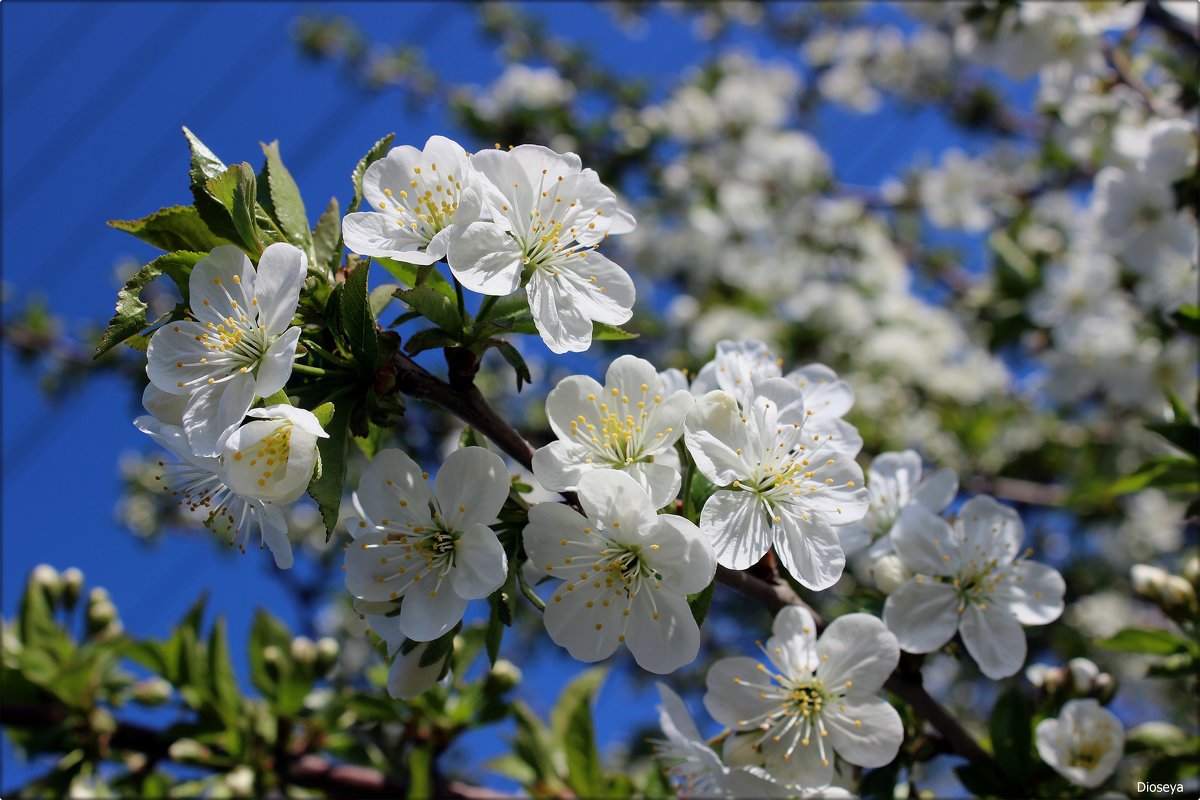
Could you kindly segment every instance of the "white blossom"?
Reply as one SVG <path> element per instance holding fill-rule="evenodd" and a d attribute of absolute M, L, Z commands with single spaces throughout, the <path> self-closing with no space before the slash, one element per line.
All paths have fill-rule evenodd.
<path fill-rule="evenodd" d="M 892 531 L 892 542 L 898 556 L 915 576 L 888 595 L 884 610 L 884 621 L 907 652 L 923 653 L 935 651 L 960 631 L 966 648 L 986 676 L 996 680 L 1016 673 L 1024 662 L 1027 648 L 1023 625 L 1044 625 L 1058 618 L 1063 610 L 1064 580 L 1055 569 L 1020 558 L 1025 529 L 1015 511 L 984 495 L 966 502 L 953 526 L 921 505 L 913 503 L 903 509 Z"/>
<path fill-rule="evenodd" d="M 604 386 L 587 376 L 570 376 L 559 382 L 546 399 L 547 420 L 559 440 L 537 450 L 533 457 L 533 473 L 544 488 L 555 491 L 575 490 L 581 477 L 592 470 L 613 469 L 625 471 L 646 491 L 657 509 L 674 500 L 681 486 L 680 466 L 675 444 L 684 433 L 684 420 L 694 402 L 687 390 L 668 393 L 653 366 L 643 359 L 627 355 L 613 361 L 606 374 Z"/>
<path fill-rule="evenodd" d="M 858 522 L 838 527 L 843 549 L 849 556 L 871 545 L 870 557 L 877 558 L 892 552 L 890 532 L 901 510 L 911 503 L 919 503 L 932 512 L 939 513 L 950 504 L 958 491 L 958 480 L 953 470 L 943 469 L 924 475 L 920 456 L 913 450 L 883 453 L 873 460 L 867 472 L 867 485 L 869 504 L 866 516 Z"/>
<path fill-rule="evenodd" d="M 317 439 L 329 437 L 312 412 L 284 404 L 249 410 L 248 415 L 256 419 L 232 431 L 225 442 L 223 459 L 230 486 L 244 496 L 284 505 L 294 502 L 305 492 L 312 477 L 317 457 Z"/>
<path fill-rule="evenodd" d="M 1058 717 L 1043 720 L 1037 725 L 1035 733 L 1038 755 L 1053 769 L 1072 783 L 1087 788 L 1095 788 L 1105 781 L 1114 771 L 1124 752 L 1125 735 L 1119 719 L 1093 699 L 1077 699 L 1065 703 Z"/>
<path fill-rule="evenodd" d="M 392 148 L 386 156 L 369 165 L 362 178 L 364 201 L 370 210 L 348 213 L 343 220 L 343 233 L 347 248 L 361 255 L 393 258 L 407 263 L 421 265 L 433 264 L 446 256 L 449 240 L 455 228 L 461 196 L 474 175 L 467 154 L 456 142 L 441 136 L 432 136 L 421 151 L 408 144 Z"/>
<path fill-rule="evenodd" d="M 711 546 L 690 521 L 671 514 L 658 515 L 645 491 L 626 473 L 600 469 L 581 476 L 577 495 L 586 517 L 560 503 L 541 503 L 531 507 L 523 541 L 530 559 L 552 578 L 560 580 L 544 612 L 544 622 L 551 639 L 580 661 L 595 662 L 608 657 L 624 642 L 641 668 L 663 675 L 694 661 L 699 649 L 699 630 L 685 596 L 703 590 L 713 579 L 716 565 Z"/>
<path fill-rule="evenodd" d="M 608 235 L 628 232 L 635 227 L 633 217 L 618 208 L 615 195 L 573 153 L 561 154 L 537 145 L 522 145 L 509 151 L 487 150 L 472 156 L 472 165 L 485 179 L 478 191 L 465 193 L 460 204 L 464 219 L 490 215 L 491 221 L 474 221 L 457 231 L 449 244 L 448 263 L 456 278 L 466 287 L 485 295 L 507 295 L 525 284 L 534 321 L 546 345 L 555 353 L 584 351 L 590 347 L 593 321 L 620 326 L 631 318 L 635 289 L 627 272 L 595 250 Z"/>
<path fill-rule="evenodd" d="M 354 597 L 376 602 L 403 600 L 396 624 L 400 632 L 415 641 L 432 641 L 445 633 L 461 620 L 469 600 L 487 597 L 505 581 L 508 557 L 489 525 L 496 519 L 508 495 L 510 482 L 501 457 L 480 447 L 466 447 L 451 453 L 439 470 L 431 493 L 426 474 L 405 453 L 391 448 L 379 452 L 364 472 L 353 500 L 357 515 L 346 524 L 354 540 L 346 550 L 346 587 Z"/>
<path fill-rule="evenodd" d="M 268 397 L 284 387 L 290 375 L 301 328 L 291 325 L 308 265 L 304 252 L 287 243 L 275 243 L 264 249 L 256 271 L 247 256 L 233 245 L 219 246 L 194 266 L 189 279 L 189 302 L 193 319 L 168 324 L 153 334 L 147 352 L 147 374 L 156 387 L 169 394 L 186 395 L 188 399 L 182 422 L 189 443 L 198 456 L 219 456 L 223 437 L 242 420 L 256 397 Z"/>
<path fill-rule="evenodd" d="M 861 469 L 852 458 L 832 440 L 832 434 L 808 434 L 804 395 L 795 383 L 779 377 L 755 383 L 751 398 L 744 410 L 730 393 L 718 390 L 701 397 L 686 423 L 685 443 L 699 471 L 720 489 L 707 500 L 701 514 L 700 529 L 712 540 L 720 565 L 739 570 L 752 566 L 773 546 L 786 569 L 805 586 L 817 590 L 832 586 L 840 576 L 846 561 L 834 526 L 860 520 L 867 510 L 868 498 Z"/>
<path fill-rule="evenodd" d="M 705 707 L 718 722 L 736 731 L 753 731 L 748 745 L 759 753 L 769 773 L 778 780 L 810 789 L 827 787 L 834 776 L 834 754 L 852 764 L 868 768 L 886 765 L 895 757 L 904 736 L 900 714 L 877 694 L 900 660 L 897 640 L 876 617 L 855 612 L 835 619 L 818 639 L 812 615 L 804 608 L 789 605 L 777 615 L 764 650 L 773 670 L 753 659 L 740 657 L 718 660 L 707 673 Z"/>

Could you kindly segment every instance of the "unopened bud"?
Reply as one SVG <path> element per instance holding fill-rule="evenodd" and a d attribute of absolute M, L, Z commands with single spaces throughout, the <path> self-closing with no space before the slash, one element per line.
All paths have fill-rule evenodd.
<path fill-rule="evenodd" d="M 1143 564 L 1132 565 L 1130 576 L 1134 592 L 1146 599 L 1157 604 L 1161 602 L 1162 592 L 1169 577 L 1168 573 L 1162 569 L 1154 566 Z"/>
<path fill-rule="evenodd" d="M 248 767 L 244 765 L 239 765 L 229 772 L 224 779 L 225 784 L 232 794 L 240 796 L 249 796 L 253 794 L 254 788 L 254 772 Z"/>
<path fill-rule="evenodd" d="M 340 653 L 340 646 L 336 639 L 329 637 L 323 637 L 316 643 L 316 668 L 319 673 L 323 675 L 329 672 L 335 665 Z"/>
<path fill-rule="evenodd" d="M 1046 664 L 1035 663 L 1027 667 L 1024 673 L 1027 680 L 1036 688 L 1040 689 L 1044 687 L 1045 681 L 1048 674 L 1056 668 Z"/>
<path fill-rule="evenodd" d="M 87 612 L 87 628 L 90 635 L 96 635 L 107 629 L 117 621 L 117 609 L 109 600 L 102 601 L 89 604 Z"/>
<path fill-rule="evenodd" d="M 1054 695 L 1063 689 L 1067 681 L 1067 671 L 1060 668 L 1049 668 L 1046 672 L 1042 684 L 1042 689 L 1049 695 Z"/>
<path fill-rule="evenodd" d="M 112 714 L 105 708 L 97 707 L 90 712 L 89 717 L 89 725 L 92 731 L 99 734 L 111 734 L 117 730 L 117 724 Z"/>
<path fill-rule="evenodd" d="M 1186 619 L 1194 619 L 1198 613 L 1196 592 L 1191 583 L 1181 576 L 1171 575 L 1167 579 L 1162 589 L 1161 596 L 1161 603 L 1163 608 L 1169 615 Z"/>
<path fill-rule="evenodd" d="M 262 655 L 265 669 L 269 677 L 273 679 L 278 679 L 281 673 L 281 664 L 283 660 L 283 654 L 279 647 L 274 645 L 269 645 L 263 649 Z"/>
<path fill-rule="evenodd" d="M 878 589 L 885 594 L 889 594 L 896 590 L 899 586 L 912 577 L 911 573 L 896 554 L 888 553 L 877 558 L 871 566 L 871 575 Z"/>
<path fill-rule="evenodd" d="M 299 636 L 292 640 L 290 650 L 292 659 L 296 662 L 305 665 L 310 665 L 314 663 L 316 659 L 316 648 L 314 642 L 306 636 Z"/>
<path fill-rule="evenodd" d="M 498 694 L 503 694 L 513 689 L 521 682 L 523 675 L 519 667 L 505 659 L 498 659 L 493 666 L 490 674 L 487 679 L 488 689 Z"/>
<path fill-rule="evenodd" d="M 136 702 L 149 706 L 155 706 L 167 702 L 172 696 L 172 687 L 170 683 L 162 678 L 154 677 L 139 682 L 133 689 L 133 697 Z"/>
<path fill-rule="evenodd" d="M 46 591 L 53 601 L 60 594 L 61 585 L 59 574 L 56 569 L 47 564 L 39 564 L 33 570 L 30 577 L 31 583 L 38 586 Z"/>
<path fill-rule="evenodd" d="M 71 567 L 61 573 L 62 593 L 64 603 L 68 609 L 73 608 L 81 595 L 84 583 L 84 574 L 77 568 Z"/>
<path fill-rule="evenodd" d="M 1089 694 L 1095 680 L 1101 672 L 1095 663 L 1086 658 L 1078 657 L 1070 660 L 1067 665 L 1067 674 L 1070 685 L 1070 691 L 1075 694 L 1084 695 Z"/>
<path fill-rule="evenodd" d="M 1118 688 L 1117 682 L 1113 676 L 1107 673 L 1100 673 L 1093 682 L 1091 693 L 1102 705 L 1106 705 L 1112 700 L 1116 693 Z"/>
<path fill-rule="evenodd" d="M 1196 589 L 1200 592 L 1200 555 L 1192 555 L 1185 560 L 1181 568 L 1181 576 L 1191 584 Z"/>
<path fill-rule="evenodd" d="M 172 760 L 184 763 L 191 762 L 205 762 L 211 755 L 211 749 L 193 739 L 183 738 L 172 743 L 168 749 L 168 755 Z"/>

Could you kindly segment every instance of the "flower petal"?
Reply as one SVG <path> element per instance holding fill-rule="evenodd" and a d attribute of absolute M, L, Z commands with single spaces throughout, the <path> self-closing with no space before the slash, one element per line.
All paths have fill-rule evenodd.
<path fill-rule="evenodd" d="M 897 711 L 883 699 L 876 696 L 861 697 L 845 697 L 839 702 L 846 710 L 823 715 L 829 730 L 829 740 L 837 754 L 850 763 L 860 767 L 873 768 L 885 766 L 894 759 L 903 740 L 904 731 L 901 719 Z"/>
<path fill-rule="evenodd" d="M 840 579 L 845 566 L 845 558 L 837 531 L 831 526 L 815 518 L 806 521 L 790 507 L 778 506 L 775 510 L 773 540 L 776 552 L 785 569 L 804 586 L 817 591 L 830 587 Z"/>
<path fill-rule="evenodd" d="M 716 559 L 710 541 L 702 534 L 697 526 L 682 517 L 670 514 L 664 514 L 657 517 L 658 526 L 650 532 L 651 549 L 642 551 L 644 561 L 663 576 L 663 586 L 681 594 L 691 594 L 701 591 L 712 582 L 716 568 Z"/>
<path fill-rule="evenodd" d="M 892 546 L 907 568 L 914 573 L 947 576 L 955 574 L 960 556 L 953 531 L 945 520 L 929 511 L 924 505 L 910 504 L 902 510 L 891 531 Z"/>
<path fill-rule="evenodd" d="M 293 551 L 288 535 L 287 521 L 283 510 L 276 506 L 268 503 L 257 506 L 252 513 L 256 513 L 261 532 L 263 544 L 271 551 L 278 569 L 290 569 L 293 564 Z"/>
<path fill-rule="evenodd" d="M 662 508 L 676 499 L 681 486 L 681 477 L 678 468 L 659 463 L 637 462 L 622 470 L 625 474 L 630 475 L 647 494 L 656 510 Z"/>
<path fill-rule="evenodd" d="M 726 392 L 718 390 L 707 394 L 698 400 L 686 420 L 686 446 L 701 473 L 717 486 L 725 486 L 740 478 L 748 478 L 753 470 L 742 454 L 753 452 L 748 431 L 735 397 Z"/>
<path fill-rule="evenodd" d="M 658 674 L 667 674 L 694 661 L 699 651 L 700 637 L 699 628 L 683 595 L 664 590 L 656 590 L 644 585 L 632 600 L 631 616 L 626 619 L 625 637 L 627 645 L 639 666 L 648 671 Z"/>
<path fill-rule="evenodd" d="M 302 250 L 288 243 L 274 243 L 264 249 L 259 261 L 255 290 L 255 297 L 258 303 L 259 324 L 265 326 L 268 335 L 279 335 L 290 326 L 298 303 L 301 286 L 307 274 L 307 256 Z"/>
<path fill-rule="evenodd" d="M 901 648 L 907 652 L 922 653 L 931 652 L 941 647 L 954 636 L 959 624 L 957 593 L 952 585 L 935 582 L 927 578 L 914 578 L 904 583 L 889 595 L 885 603 L 883 619 L 886 626 L 895 636 Z"/>
<path fill-rule="evenodd" d="M 847 688 L 849 694 L 873 694 L 880 690 L 899 662 L 900 649 L 896 638 L 877 617 L 863 613 L 851 613 L 839 617 L 829 624 L 816 645 L 821 658 L 820 675 L 827 685 Z"/>
<path fill-rule="evenodd" d="M 700 529 L 711 541 L 719 564 L 734 570 L 746 569 L 759 561 L 772 546 L 772 533 L 766 512 L 756 497 L 748 492 L 722 490 L 717 492 L 707 500 L 701 514 Z"/>
<path fill-rule="evenodd" d="M 448 575 L 455 592 L 462 597 L 472 599 L 487 597 L 503 584 L 507 575 L 508 565 L 506 554 L 495 533 L 485 525 L 474 523 L 465 526 L 455 548 L 455 566 Z"/>
<path fill-rule="evenodd" d="M 461 524 L 475 523 L 488 525 L 495 521 L 509 493 L 510 483 L 508 472 L 500 456 L 482 447 L 464 447 L 450 454 L 440 468 L 435 480 L 435 495 L 444 523 L 452 529 Z"/>
<path fill-rule="evenodd" d="M 1064 607 L 1065 581 L 1058 571 L 1043 564 L 1022 560 L 1014 565 L 994 590 L 992 600 L 1007 608 L 1022 625 L 1043 625 L 1052 622 L 1062 614 Z"/>
<path fill-rule="evenodd" d="M 425 580 L 405 593 L 398 621 L 399 628 L 407 637 L 416 641 L 431 641 L 443 635 L 457 624 L 463 617 L 468 601 L 456 593 L 448 580 L 443 580 L 434 588 L 427 587 L 434 577 L 431 573 Z"/>
<path fill-rule="evenodd" d="M 257 371 L 255 387 L 255 394 L 259 397 L 269 397 L 284 388 L 291 375 L 299 336 L 302 330 L 297 326 L 287 330 L 274 342 L 263 357 Z"/>
<path fill-rule="evenodd" d="M 390 667 L 387 680 L 387 691 L 392 698 L 406 700 L 415 698 L 433 687 L 437 682 L 444 664 L 440 659 L 422 668 L 420 661 L 426 650 L 426 646 L 418 646 L 406 654 L 397 653 Z"/>
<path fill-rule="evenodd" d="M 585 474 L 580 480 L 578 492 L 581 505 L 589 518 L 605 524 L 610 538 L 624 540 L 626 536 L 647 535 L 657 524 L 658 517 L 647 495 L 634 479 L 622 472 L 610 470 L 597 470 Z"/>
<path fill-rule="evenodd" d="M 491 222 L 475 221 L 455 231 L 448 244 L 447 261 L 455 277 L 467 288 L 485 295 L 507 295 L 519 288 L 523 266 L 523 253 L 520 243 L 502 228 Z"/>
<path fill-rule="evenodd" d="M 557 644 L 565 648 L 574 659 L 588 663 L 599 661 L 611 655 L 618 646 L 623 626 L 622 607 L 611 603 L 608 607 L 602 604 L 610 590 L 594 588 L 590 583 L 573 584 L 573 589 L 567 590 L 568 584 L 560 585 L 547 603 L 543 618 L 549 636 Z"/>
<path fill-rule="evenodd" d="M 565 295 L 553 279 L 546 276 L 542 270 L 534 272 L 526 288 L 536 327 L 544 342 L 551 351 L 557 354 L 586 351 L 591 345 L 592 321 L 575 306 L 572 297 Z"/>
<path fill-rule="evenodd" d="M 194 317 L 202 323 L 224 324 L 227 317 L 241 315 L 233 309 L 230 300 L 236 301 L 244 313 L 250 313 L 251 301 L 255 296 L 255 272 L 247 256 L 235 245 L 222 245 L 215 248 L 195 265 L 189 277 L 189 304 Z"/>
<path fill-rule="evenodd" d="M 935 513 L 943 510 L 953 501 L 958 491 L 958 477 L 953 469 L 943 468 L 926 476 L 915 489 L 914 500 Z"/>
<path fill-rule="evenodd" d="M 183 426 L 190 444 L 197 455 L 216 456 L 220 454 L 224 437 L 242 421 L 253 402 L 254 392 L 254 380 L 252 375 L 246 373 L 237 375 L 222 383 L 203 386 L 192 394 L 184 414 Z"/>
<path fill-rule="evenodd" d="M 390 257 L 408 264 L 423 265 L 431 264 L 439 259 L 424 250 L 427 244 L 425 237 L 415 232 L 392 216 L 381 211 L 350 212 L 344 217 L 342 225 L 344 241 L 347 248 L 360 255 L 376 257 Z"/>
<path fill-rule="evenodd" d="M 958 518 L 958 527 L 963 537 L 963 560 L 974 559 L 981 565 L 993 561 L 1002 566 L 1011 563 L 1020 552 L 1024 539 L 1024 530 L 1020 517 L 1015 510 L 998 502 L 990 497 L 983 495 L 972 498 L 963 505 Z"/>
<path fill-rule="evenodd" d="M 704 705 L 710 715 L 723 726 L 735 729 L 749 729 L 758 726 L 756 718 L 770 711 L 777 705 L 777 701 L 760 697 L 760 690 L 756 686 L 770 681 L 760 669 L 759 661 L 746 657 L 736 657 L 718 660 L 709 670 L 706 677 L 707 692 L 704 697 Z"/>
<path fill-rule="evenodd" d="M 1015 674 L 1023 665 L 1027 650 L 1025 633 L 1013 614 L 1007 610 L 992 603 L 982 606 L 970 603 L 964 611 L 960 626 L 963 641 L 968 651 L 988 678 L 996 680 Z"/>
<path fill-rule="evenodd" d="M 428 524 L 430 520 L 430 492 L 428 483 L 419 466 L 406 454 L 397 449 L 391 448 L 379 451 L 364 471 L 354 497 L 355 506 L 370 524 L 380 524 L 382 520 Z M 351 535 L 356 533 L 356 526 L 350 526 Z"/>
<path fill-rule="evenodd" d="M 556 441 L 536 450 L 532 460 L 533 473 L 542 487 L 550 491 L 565 491 L 577 489 L 579 480 L 585 472 L 598 468 L 585 462 L 591 452 L 582 446 L 561 441 Z"/>

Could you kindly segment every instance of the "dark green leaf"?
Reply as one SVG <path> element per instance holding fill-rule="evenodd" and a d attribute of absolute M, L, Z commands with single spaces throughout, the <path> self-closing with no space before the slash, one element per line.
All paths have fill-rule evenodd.
<path fill-rule="evenodd" d="M 415 355 L 431 349 L 450 347 L 457 345 L 457 340 L 448 333 L 439 328 L 427 328 L 415 333 L 405 341 L 404 350 L 410 355 Z"/>
<path fill-rule="evenodd" d="M 252 685 L 265 697 L 272 699 L 277 696 L 282 677 L 287 668 L 290 657 L 291 634 L 281 622 L 262 609 L 257 609 L 252 627 L 249 642 L 250 676 Z M 269 666 L 265 654 L 268 647 L 274 647 L 281 657 L 275 666 Z"/>
<path fill-rule="evenodd" d="M 1112 650 L 1159 655 L 1168 655 L 1187 652 L 1189 645 L 1187 640 L 1168 631 L 1159 629 L 1127 627 L 1113 636 L 1096 642 L 1100 646 Z"/>
<path fill-rule="evenodd" d="M 327 529 L 327 541 L 331 537 L 337 522 L 342 499 L 346 470 L 346 462 L 349 439 L 349 425 L 353 403 L 346 401 L 338 403 L 328 424 L 323 426 L 329 437 L 318 440 L 318 451 L 321 467 L 321 474 L 310 482 L 307 493 L 317 502 Z"/>
<path fill-rule="evenodd" d="M 279 153 L 278 140 L 268 144 L 260 143 L 266 159 L 262 173 L 266 180 L 266 192 L 261 195 L 260 202 L 265 199 L 264 208 L 279 227 L 290 243 L 301 249 L 315 262 L 316 258 L 306 212 L 299 189 L 290 173 L 284 165 Z"/>
<path fill-rule="evenodd" d="M 1192 458 L 1185 458 L 1174 456 L 1162 456 L 1144 464 L 1132 474 L 1118 479 L 1109 489 L 1111 495 L 1120 495 L 1136 492 L 1149 487 L 1185 491 L 1195 491 L 1198 483 L 1196 460 Z"/>
<path fill-rule="evenodd" d="M 1028 699 L 1017 688 L 1010 688 L 997 700 L 991 715 L 990 724 L 993 752 L 1000 767 L 1012 782 L 1019 783 L 1025 780 L 1032 766 L 1032 708 Z"/>
<path fill-rule="evenodd" d="M 1172 318 L 1180 328 L 1194 336 L 1200 337 L 1200 306 L 1194 304 L 1183 306 L 1175 311 Z"/>
<path fill-rule="evenodd" d="M 561 785 L 554 764 L 550 734 L 542 723 L 524 702 L 518 701 L 513 703 L 511 708 L 515 726 L 513 745 L 514 753 L 534 769 L 540 783 Z"/>
<path fill-rule="evenodd" d="M 146 317 L 147 304 L 140 299 L 140 293 L 151 280 L 162 275 L 168 275 L 180 289 L 186 301 L 191 270 L 205 254 L 189 252 L 177 252 L 163 255 L 141 268 L 118 292 L 116 311 L 97 347 L 96 358 L 119 343 L 148 328 L 151 324 Z"/>
<path fill-rule="evenodd" d="M 211 694 L 223 716 L 230 720 L 236 720 L 240 713 L 241 699 L 229 654 L 224 617 L 218 616 L 211 629 L 208 644 L 208 674 L 211 684 Z"/>
<path fill-rule="evenodd" d="M 126 232 L 153 246 L 166 251 L 209 251 L 218 246 L 229 242 L 212 233 L 200 217 L 194 206 L 170 206 L 137 220 L 110 220 L 107 224 L 112 228 Z"/>
<path fill-rule="evenodd" d="M 597 797 L 603 788 L 600 756 L 596 744 L 592 716 L 591 705 L 607 674 L 607 667 L 597 667 L 586 671 L 571 681 L 560 695 L 551 715 L 550 722 L 551 731 L 555 741 L 561 744 L 566 759 L 568 784 L 578 797 Z"/>
<path fill-rule="evenodd" d="M 425 285 L 414 288 L 397 290 L 396 295 L 414 310 L 419 312 L 427 319 L 459 340 L 463 329 L 463 324 L 455 302 Z"/>
<path fill-rule="evenodd" d="M 1200 428 L 1193 424 L 1176 423 L 1163 423 L 1146 425 L 1147 429 L 1162 436 L 1174 446 L 1196 458 L 1200 458 Z"/>
<path fill-rule="evenodd" d="M 347 276 L 341 295 L 341 321 L 349 350 L 365 374 L 373 375 L 378 367 L 378 334 L 375 319 L 371 313 L 368 286 L 368 280 L 370 261 L 365 259 L 352 268 Z"/>
<path fill-rule="evenodd" d="M 862 798 L 872 800 L 892 800 L 895 795 L 895 785 L 902 765 L 900 758 L 896 758 L 890 764 L 867 772 L 860 783 L 859 794 Z"/>
<path fill-rule="evenodd" d="M 188 142 L 191 154 L 190 171 L 190 180 L 193 185 L 202 184 L 208 179 L 215 177 L 226 171 L 226 165 L 185 126 L 182 130 Z"/>
<path fill-rule="evenodd" d="M 639 334 L 626 331 L 619 327 L 594 321 L 592 337 L 594 341 L 618 341 L 638 338 Z"/>
<path fill-rule="evenodd" d="M 509 365 L 513 367 L 516 375 L 517 388 L 518 394 L 526 383 L 532 383 L 532 377 L 528 367 L 519 351 L 507 341 L 494 339 L 489 342 L 501 355 Z"/>
<path fill-rule="evenodd" d="M 703 624 L 708 612 L 711 602 L 715 587 L 715 579 L 703 590 L 687 597 L 688 603 L 694 618 L 698 626 Z"/>
<path fill-rule="evenodd" d="M 202 193 L 219 206 L 219 212 L 196 196 L 196 205 L 206 224 L 216 233 L 237 243 L 256 259 L 263 249 L 257 219 L 256 196 L 257 189 L 254 173 L 247 163 L 233 165 L 219 175 L 204 182 Z"/>
<path fill-rule="evenodd" d="M 430 642 L 422 652 L 418 663 L 420 667 L 427 667 L 444 661 L 452 654 L 454 641 L 458 628 L 457 626 L 440 637 Z"/>
<path fill-rule="evenodd" d="M 363 199 L 362 179 L 368 167 L 373 163 L 386 155 L 395 137 L 395 133 L 389 133 L 375 143 L 367 153 L 357 164 L 351 176 L 354 188 L 354 198 L 348 209 L 348 213 L 357 211 Z"/>
<path fill-rule="evenodd" d="M 381 447 L 386 433 L 386 429 L 371 422 L 369 425 L 369 435 L 365 437 L 355 437 L 354 440 L 356 444 L 368 459 L 373 459 Z"/>
<path fill-rule="evenodd" d="M 341 216 L 337 197 L 332 197 L 327 207 L 318 220 L 313 232 L 313 239 L 315 262 L 318 267 L 326 269 L 331 272 L 340 266 L 342 251 Z"/>

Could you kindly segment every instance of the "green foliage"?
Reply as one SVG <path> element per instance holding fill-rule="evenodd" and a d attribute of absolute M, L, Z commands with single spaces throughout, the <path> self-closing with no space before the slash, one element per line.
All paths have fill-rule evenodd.
<path fill-rule="evenodd" d="M 114 315 L 97 346 L 95 357 L 99 357 L 118 344 L 133 336 L 170 319 L 182 318 L 182 307 L 178 307 L 173 311 L 152 322 L 147 320 L 146 313 L 148 305 L 139 298 L 142 291 L 154 278 L 167 274 L 181 291 L 186 304 L 188 295 L 188 283 L 191 270 L 205 254 L 189 252 L 176 252 L 161 256 L 143 267 L 127 281 L 119 292 Z"/>
<path fill-rule="evenodd" d="M 377 327 L 371 310 L 368 280 L 370 260 L 359 261 L 349 270 L 340 296 L 341 306 L 341 322 L 350 356 L 355 360 L 364 376 L 373 378 L 379 362 L 379 347 L 377 339 Z"/>
<path fill-rule="evenodd" d="M 560 695 L 550 717 L 551 732 L 556 742 L 560 743 L 565 757 L 567 783 L 578 797 L 599 797 L 605 792 L 600 758 L 596 743 L 592 718 L 592 706 L 608 672 L 607 667 L 596 667 L 586 671 L 571 681 Z"/>
<path fill-rule="evenodd" d="M 305 252 L 310 263 L 316 263 L 313 236 L 309 229 L 307 214 L 297 185 L 282 161 L 277 140 L 268 144 L 260 143 L 266 160 L 258 179 L 260 187 L 257 198 L 265 213 L 273 220 L 289 242 Z M 265 185 L 266 191 L 261 190 Z"/>
<path fill-rule="evenodd" d="M 707 616 L 710 607 L 716 584 L 715 579 L 704 589 L 697 593 L 688 596 L 687 600 L 693 616 L 698 626 L 703 624 Z"/>
<path fill-rule="evenodd" d="M 993 751 L 997 762 L 1009 781 L 1018 786 L 1028 780 L 1033 763 L 1033 711 L 1031 701 L 1015 687 L 1002 694 L 994 706 L 990 721 L 990 732 Z"/>
<path fill-rule="evenodd" d="M 341 505 L 346 471 L 347 454 L 350 436 L 350 404 L 342 403 L 336 406 L 328 423 L 322 425 L 329 437 L 317 440 L 320 472 L 309 484 L 308 493 L 317 503 L 326 527 L 326 541 L 330 539 L 336 526 Z"/>
<path fill-rule="evenodd" d="M 1167 656 L 1184 653 L 1196 649 L 1196 645 L 1177 635 L 1162 629 L 1140 628 L 1129 627 L 1123 629 L 1113 636 L 1096 642 L 1098 645 L 1107 649 L 1125 652 Z"/>
<path fill-rule="evenodd" d="M 165 251 L 195 251 L 207 253 L 216 247 L 229 242 L 214 234 L 207 227 L 194 206 L 170 206 L 137 220 L 110 220 L 107 224 L 111 227 L 128 233 L 145 242 Z"/>
<path fill-rule="evenodd" d="M 340 266 L 342 253 L 341 215 L 337 198 L 332 196 L 325 210 L 319 218 L 312 234 L 315 267 L 322 268 L 330 274 Z"/>
<path fill-rule="evenodd" d="M 386 155 L 395 137 L 395 133 L 389 133 L 374 144 L 363 158 L 357 164 L 351 175 L 354 191 L 354 197 L 346 212 L 351 213 L 358 210 L 363 200 L 363 193 L 362 180 L 367 168 L 373 163 Z"/>

